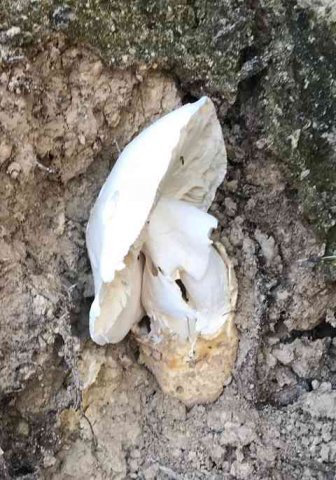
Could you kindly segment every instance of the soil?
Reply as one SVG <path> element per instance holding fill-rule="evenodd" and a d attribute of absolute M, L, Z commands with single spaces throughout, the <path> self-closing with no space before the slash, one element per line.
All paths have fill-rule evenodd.
<path fill-rule="evenodd" d="M 106 65 L 97 53 L 87 46 L 70 45 L 62 34 L 54 34 L 49 41 L 23 58 L 0 68 L 0 260 L 1 264 L 0 371 L 0 477 L 4 479 L 100 480 L 149 479 L 335 479 L 336 453 L 336 287 L 318 258 L 325 253 L 326 243 L 303 214 L 303 208 L 287 166 L 262 140 L 256 128 L 256 96 L 251 85 L 243 82 L 230 106 L 214 97 L 228 150 L 229 170 L 210 210 L 221 220 L 217 234 L 234 260 L 239 288 L 236 322 L 240 336 L 238 357 L 231 380 L 216 403 L 189 408 L 162 394 L 154 378 L 140 362 L 137 347 L 131 336 L 117 346 L 97 347 L 88 337 L 88 312 L 94 291 L 85 245 L 85 229 L 89 211 L 120 150 L 144 127 L 188 98 L 172 75 L 152 67 L 119 68 Z"/>

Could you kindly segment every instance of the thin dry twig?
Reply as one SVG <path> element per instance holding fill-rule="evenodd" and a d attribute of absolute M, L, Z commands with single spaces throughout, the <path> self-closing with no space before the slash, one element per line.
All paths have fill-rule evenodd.
<path fill-rule="evenodd" d="M 48 172 L 46 173 L 55 174 L 56 172 L 56 170 L 55 170 L 50 167 L 48 167 L 44 165 L 36 159 L 36 165 L 42 170 Z"/>

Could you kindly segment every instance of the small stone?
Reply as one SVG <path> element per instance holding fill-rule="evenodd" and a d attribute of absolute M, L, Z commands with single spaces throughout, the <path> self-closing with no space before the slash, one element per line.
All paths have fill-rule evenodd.
<path fill-rule="evenodd" d="M 211 457 L 214 461 L 218 462 L 219 461 L 223 458 L 225 453 L 225 449 L 219 445 L 214 445 L 211 449 Z"/>
<path fill-rule="evenodd" d="M 226 183 L 226 187 L 228 191 L 233 192 L 233 193 L 237 191 L 238 187 L 238 181 L 236 180 L 231 180 Z"/>
<path fill-rule="evenodd" d="M 307 169 L 303 171 L 302 171 L 300 175 L 300 180 L 302 180 L 306 178 L 310 173 L 310 171 L 311 170 Z"/>
<path fill-rule="evenodd" d="M 17 426 L 17 433 L 20 435 L 24 436 L 28 436 L 29 434 L 29 424 L 23 419 L 21 420 L 20 420 Z"/>
<path fill-rule="evenodd" d="M 7 38 L 12 38 L 18 35 L 21 31 L 20 27 L 14 26 L 10 28 L 6 31 L 6 34 Z"/>
<path fill-rule="evenodd" d="M 332 441 L 334 442 L 330 442 L 328 446 L 329 446 L 330 450 L 330 460 L 331 462 L 335 462 L 336 460 L 336 441 Z"/>
<path fill-rule="evenodd" d="M 267 262 L 267 264 L 270 264 L 273 259 L 275 255 L 276 251 L 275 241 L 273 237 L 270 235 L 265 234 L 258 229 L 256 229 L 255 232 L 255 237 L 261 248 L 262 252 L 263 255 Z"/>
<path fill-rule="evenodd" d="M 288 365 L 292 363 L 294 359 L 294 353 L 288 348 L 281 346 L 282 347 L 273 349 L 272 353 L 275 358 L 281 363 L 284 365 Z"/>
<path fill-rule="evenodd" d="M 326 322 L 330 324 L 332 327 L 336 328 L 336 314 L 332 309 L 328 309 L 326 315 Z M 0 146 L 0 150 L 1 152 L 1 148 Z M 1 164 L 1 159 L 0 162 Z"/>
<path fill-rule="evenodd" d="M 129 468 L 131 472 L 136 472 L 138 470 L 139 466 L 138 461 L 135 459 L 131 459 L 129 462 Z"/>
<path fill-rule="evenodd" d="M 229 198 L 225 198 L 224 202 L 225 208 L 227 214 L 232 217 L 235 216 L 235 215 L 237 211 L 237 205 L 232 199 L 228 197 Z"/>
<path fill-rule="evenodd" d="M 131 458 L 137 459 L 141 457 L 141 453 L 139 449 L 135 449 L 131 451 L 130 454 Z"/>
<path fill-rule="evenodd" d="M 7 173 L 14 179 L 16 179 L 18 176 L 21 170 L 21 168 L 20 164 L 16 162 L 12 162 L 9 166 L 7 170 Z"/>
<path fill-rule="evenodd" d="M 71 22 L 75 20 L 76 16 L 74 11 L 72 10 L 70 6 L 65 4 L 66 5 L 59 6 L 55 9 L 52 15 L 52 19 L 55 26 L 60 29 L 67 28 Z"/>
<path fill-rule="evenodd" d="M 10 158 L 12 150 L 12 146 L 7 143 L 3 142 L 0 145 L 0 165 Z"/>
<path fill-rule="evenodd" d="M 327 443 L 332 439 L 332 435 L 330 431 L 328 429 L 327 431 L 328 425 L 324 425 L 322 428 L 322 436 L 323 440 Z"/>
<path fill-rule="evenodd" d="M 331 382 L 321 382 L 320 386 L 320 390 L 323 391 L 327 392 L 332 391 L 332 386 Z"/>
<path fill-rule="evenodd" d="M 330 451 L 329 446 L 324 444 L 321 448 L 320 454 L 322 462 L 327 462 L 329 458 L 329 455 Z"/>
<path fill-rule="evenodd" d="M 156 476 L 158 472 L 158 465 L 154 464 L 145 469 L 142 473 L 145 480 L 154 480 L 157 478 Z"/>
<path fill-rule="evenodd" d="M 267 146 L 268 142 L 266 138 L 261 138 L 257 140 L 255 144 L 257 148 L 257 149 L 261 150 L 265 148 Z"/>
<path fill-rule="evenodd" d="M 50 454 L 46 454 L 43 459 L 43 464 L 44 468 L 49 468 L 55 465 L 56 461 L 57 461 L 55 457 L 54 456 Z"/>

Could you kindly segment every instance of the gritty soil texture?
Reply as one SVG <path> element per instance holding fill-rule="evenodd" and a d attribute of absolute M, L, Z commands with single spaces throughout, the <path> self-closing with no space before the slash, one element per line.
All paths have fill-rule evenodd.
<path fill-rule="evenodd" d="M 187 45 L 191 45 L 199 29 L 211 25 L 211 38 L 216 38 L 200 60 L 199 53 L 190 52 L 182 69 L 183 46 L 175 64 L 149 62 L 139 40 L 133 41 L 138 64 L 107 62 L 98 31 L 96 43 L 89 37 L 93 7 L 85 14 L 87 25 L 79 35 L 80 19 L 72 20 L 71 1 L 65 11 L 45 1 L 46 18 L 37 16 L 38 2 L 18 2 L 20 10 L 8 6 L 9 18 L 1 12 L 0 53 L 6 59 L 0 66 L 0 303 L 0 480 L 153 479 L 305 479 L 334 480 L 336 467 L 336 301 L 335 270 L 317 259 L 336 248 L 333 171 L 336 143 L 330 120 L 334 103 L 331 82 L 334 21 L 326 9 L 330 1 L 313 10 L 302 0 L 291 10 L 287 2 L 229 4 L 226 23 L 218 24 L 216 1 L 205 14 L 201 2 L 181 2 L 179 22 L 184 22 Z M 218 111 L 228 151 L 228 174 L 210 210 L 221 222 L 215 237 L 223 242 L 235 265 L 239 288 L 236 322 L 240 336 L 238 357 L 231 381 L 215 404 L 188 408 L 163 394 L 152 376 L 140 362 L 137 346 L 131 336 L 117 346 L 97 347 L 88 337 L 88 313 L 94 290 L 85 245 L 85 227 L 91 207 L 120 150 L 142 129 L 158 117 L 205 91 L 210 93 Z M 219 62 L 213 71 L 206 61 L 214 48 L 228 52 L 228 74 Z M 28 4 L 40 29 L 23 19 L 20 32 L 12 29 L 14 10 L 23 15 Z M 41 18 L 58 28 L 72 24 L 71 39 L 60 32 L 44 37 Z M 154 8 L 150 27 L 157 36 L 157 56 L 161 55 L 160 24 Z M 142 2 L 134 2 L 136 9 L 128 12 L 141 22 L 147 11 Z M 72 41 L 75 35 L 98 47 L 100 52 Z M 116 44 L 118 54 L 125 49 L 126 33 Z M 33 29 L 44 41 L 34 42 Z M 97 2 L 99 12 L 103 11 L 104 2 Z"/>

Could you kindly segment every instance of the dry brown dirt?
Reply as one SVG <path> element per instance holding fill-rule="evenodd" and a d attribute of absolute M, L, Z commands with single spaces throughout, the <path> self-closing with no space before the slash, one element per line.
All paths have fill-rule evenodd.
<path fill-rule="evenodd" d="M 320 266 L 299 260 L 323 254 L 324 246 L 304 219 L 283 166 L 253 138 L 247 138 L 240 118 L 253 123 L 252 111 L 241 106 L 238 116 L 235 105 L 222 115 L 220 102 L 216 102 L 229 154 L 229 171 L 211 209 L 221 221 L 218 234 L 234 261 L 239 284 L 239 297 L 236 320 L 240 335 L 239 353 L 230 384 L 215 404 L 188 408 L 161 393 L 153 376 L 140 364 L 136 343 L 129 337 L 118 346 L 98 347 L 88 337 L 88 311 L 94 290 L 83 237 L 89 211 L 100 188 L 122 148 L 147 124 L 180 104 L 183 96 L 171 77 L 150 69 L 119 70 L 106 68 L 95 53 L 83 47 L 68 47 L 60 35 L 38 52 L 0 70 L 0 305 L 0 479 L 102 480 L 107 479 L 334 479 L 336 462 L 336 352 L 335 285 L 327 281 Z"/>

